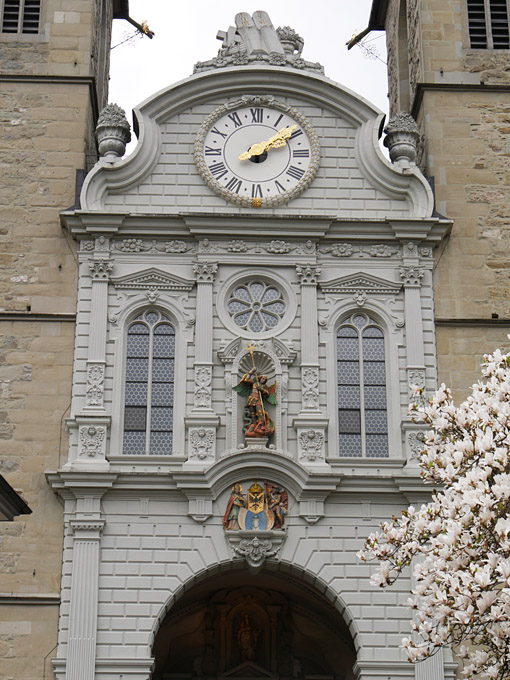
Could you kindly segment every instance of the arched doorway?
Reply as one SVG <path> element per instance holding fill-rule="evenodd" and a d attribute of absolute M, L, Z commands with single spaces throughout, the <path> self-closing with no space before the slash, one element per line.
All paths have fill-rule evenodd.
<path fill-rule="evenodd" d="M 255 574 L 243 569 L 234 569 L 208 578 L 185 593 L 163 620 L 155 639 L 153 649 L 155 664 L 153 680 L 179 680 L 188 679 L 217 680 L 259 678 L 282 680 L 293 678 L 304 680 L 354 680 L 352 669 L 356 659 L 354 645 L 346 623 L 340 614 L 323 595 L 295 576 L 264 570 Z"/>

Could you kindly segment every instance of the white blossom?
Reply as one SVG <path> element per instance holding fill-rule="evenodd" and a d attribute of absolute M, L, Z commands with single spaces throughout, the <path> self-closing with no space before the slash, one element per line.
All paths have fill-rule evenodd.
<path fill-rule="evenodd" d="M 411 662 L 417 662 L 432 655 L 443 645 L 455 645 L 465 662 L 463 673 L 466 680 L 510 680 L 510 357 L 499 350 L 486 357 L 481 371 L 485 379 L 473 385 L 472 394 L 459 407 L 455 407 L 449 389 L 443 384 L 425 407 L 412 405 L 413 418 L 428 427 L 420 460 L 421 478 L 439 489 L 433 493 L 431 501 L 419 508 L 409 507 L 400 517 L 384 524 L 381 532 L 370 535 L 360 556 L 364 560 L 378 560 L 380 565 L 370 581 L 379 587 L 390 586 L 413 561 L 415 588 L 407 605 L 415 612 L 411 627 L 416 635 L 401 642 Z"/>

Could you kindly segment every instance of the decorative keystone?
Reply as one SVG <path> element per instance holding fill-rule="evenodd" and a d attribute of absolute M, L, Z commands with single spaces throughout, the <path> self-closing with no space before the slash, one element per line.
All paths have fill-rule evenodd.
<path fill-rule="evenodd" d="M 131 139 L 130 126 L 126 118 L 125 111 L 116 104 L 109 104 L 101 111 L 96 128 L 96 137 L 98 144 L 99 155 L 110 160 L 121 158 L 124 154 L 126 149 L 126 145 Z"/>
<path fill-rule="evenodd" d="M 384 140 L 384 144 L 389 150 L 390 158 L 393 163 L 401 163 L 405 165 L 416 165 L 417 147 L 420 137 L 420 131 L 413 117 L 408 112 L 401 112 L 392 117 L 384 130 L 387 136 Z"/>

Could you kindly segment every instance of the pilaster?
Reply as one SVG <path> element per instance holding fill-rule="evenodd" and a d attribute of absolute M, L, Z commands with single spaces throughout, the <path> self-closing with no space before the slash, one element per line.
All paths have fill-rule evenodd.
<path fill-rule="evenodd" d="M 418 251 L 417 243 L 411 242 L 403 245 L 403 264 L 400 268 L 400 276 L 404 289 L 406 344 L 406 368 L 409 402 L 424 399 L 414 394 L 414 387 L 425 388 L 426 375 L 423 333 L 421 294 L 422 280 L 425 272 L 424 268 L 419 266 Z M 416 449 L 418 445 L 416 438 L 419 434 L 416 427 L 407 419 L 403 424 L 404 435 L 406 446 L 408 463 L 415 464 L 417 459 Z"/>
<path fill-rule="evenodd" d="M 215 413 L 212 407 L 213 335 L 213 285 L 218 266 L 215 262 L 198 262 L 193 265 L 193 271 L 196 276 L 197 293 L 196 308 L 195 354 L 194 371 L 194 402 L 192 411 L 185 419 L 187 431 L 188 453 L 188 462 L 199 463 L 210 463 L 215 459 L 216 451 L 216 431 L 219 424 L 219 418 Z"/>
<path fill-rule="evenodd" d="M 325 465 L 326 435 L 328 420 L 321 409 L 319 399 L 319 365 L 318 342 L 317 285 L 321 269 L 313 264 L 297 265 L 296 270 L 301 286 L 301 391 L 301 411 L 293 421 L 293 425 L 297 432 L 298 446 L 298 459 L 301 464 L 314 466 Z"/>
<path fill-rule="evenodd" d="M 106 238 L 96 239 L 95 258 L 88 261 L 91 280 L 91 297 L 89 326 L 90 330 L 86 369 L 85 403 L 80 414 L 66 421 L 66 427 L 71 436 L 69 460 L 65 467 L 69 469 L 106 470 L 110 467 L 106 457 L 111 417 L 106 412 L 104 404 L 104 387 L 106 364 L 107 318 L 108 306 L 108 286 L 113 268 L 113 262 L 106 257 L 108 244 Z"/>

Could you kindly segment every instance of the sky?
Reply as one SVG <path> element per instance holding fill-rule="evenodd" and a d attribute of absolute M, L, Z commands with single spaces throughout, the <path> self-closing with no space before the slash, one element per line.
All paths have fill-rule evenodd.
<path fill-rule="evenodd" d="M 369 44 L 377 50 L 379 58 L 368 58 L 359 47 L 347 50 L 345 43 L 367 26 L 372 0 L 279 0 L 268 2 L 245 0 L 129 0 L 130 16 L 138 22 L 146 21 L 155 35 L 152 40 L 142 36 L 120 44 L 135 31 L 126 21 L 114 20 L 111 57 L 110 100 L 125 109 L 128 120 L 132 120 L 131 111 L 152 94 L 192 74 L 194 63 L 215 57 L 222 43 L 216 37 L 217 30 L 226 30 L 233 24 L 236 12 L 264 10 L 268 12 L 274 26 L 292 26 L 303 38 L 305 43 L 302 57 L 308 61 L 319 62 L 325 67 L 325 75 L 366 98 L 387 114 L 388 107 L 386 70 L 385 33 L 376 31 L 368 36 Z M 132 141 L 128 153 L 135 147 Z"/>

